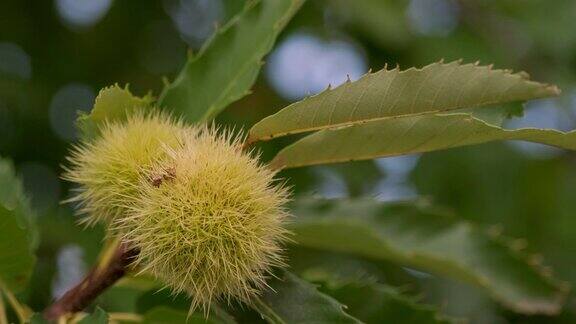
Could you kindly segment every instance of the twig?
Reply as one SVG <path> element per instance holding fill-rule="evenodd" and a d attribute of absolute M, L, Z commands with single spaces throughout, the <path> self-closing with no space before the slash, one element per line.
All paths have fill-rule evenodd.
<path fill-rule="evenodd" d="M 106 289 L 114 284 L 114 283 L 125 275 L 130 265 L 138 254 L 138 250 L 131 248 L 126 243 L 120 243 L 112 256 L 105 265 L 99 265 L 91 270 L 85 278 L 77 285 L 71 289 L 58 300 L 45 310 L 43 314 L 44 318 L 51 321 L 55 321 L 63 315 L 79 312 L 85 308 Z"/>

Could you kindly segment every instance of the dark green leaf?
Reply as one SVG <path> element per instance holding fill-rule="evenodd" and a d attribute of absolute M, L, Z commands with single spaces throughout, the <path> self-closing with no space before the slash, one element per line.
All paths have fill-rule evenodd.
<path fill-rule="evenodd" d="M 564 132 L 548 129 L 538 129 L 530 128 L 514 130 L 509 130 L 489 124 L 468 114 L 444 114 L 442 115 L 426 115 L 402 118 L 387 119 L 336 129 L 323 130 L 308 136 L 287 147 L 280 151 L 271 163 L 276 168 L 287 168 L 311 165 L 342 162 L 433 151 L 462 146 L 501 140 L 520 140 L 551 145 L 576 151 L 576 131 Z"/>
<path fill-rule="evenodd" d="M 441 62 L 428 65 L 421 69 L 412 68 L 404 71 L 398 69 L 388 70 L 384 69 L 375 73 L 370 73 L 355 82 L 348 82 L 334 89 L 329 89 L 319 94 L 293 104 L 262 120 L 252 127 L 249 136 L 249 142 L 269 139 L 285 135 L 363 123 L 385 119 L 443 112 L 465 108 L 479 107 L 552 96 L 560 94 L 557 87 L 530 81 L 525 73 L 514 74 L 505 70 L 494 70 L 490 67 L 454 62 L 446 64 Z"/>
<path fill-rule="evenodd" d="M 315 280 L 325 281 L 327 272 L 334 279 L 344 281 L 360 281 L 379 282 L 389 286 L 410 287 L 414 287 L 418 285 L 418 280 L 407 271 L 403 267 L 384 260 L 375 260 L 353 255 L 303 247 L 298 245 L 290 245 L 287 252 L 287 257 L 289 261 L 289 265 L 292 272 L 309 281 L 317 281 Z"/>
<path fill-rule="evenodd" d="M 231 103 L 247 95 L 257 76 L 261 66 L 263 57 L 270 51 L 277 37 L 284 27 L 302 4 L 304 0 L 290 0 L 256 1 L 252 0 L 247 2 L 245 10 L 220 29 L 197 55 L 190 58 L 179 75 L 174 82 L 166 87 L 159 101 L 160 106 L 176 113 L 191 122 L 205 121 L 213 118 Z"/>
<path fill-rule="evenodd" d="M 421 324 L 428 323 L 451 323 L 452 321 L 438 313 L 438 310 L 431 306 L 417 303 L 414 299 L 403 295 L 395 289 L 391 287 L 376 283 L 348 282 L 350 283 L 334 283 L 328 284 L 320 290 L 328 294 L 347 306 L 347 312 L 366 323 L 417 323 Z"/>
<path fill-rule="evenodd" d="M 152 102 L 152 97 L 148 96 L 142 98 L 135 96 L 129 91 L 128 87 L 122 88 L 116 84 L 102 89 L 99 93 L 95 101 L 94 107 L 89 114 L 81 115 L 78 120 L 78 124 L 83 136 L 90 138 L 94 136 L 98 133 L 98 128 L 106 121 L 113 121 L 125 119 L 127 115 L 136 111 L 136 110 L 148 108 Z"/>
<path fill-rule="evenodd" d="M 348 314 L 342 310 L 344 306 L 332 298 L 320 292 L 311 284 L 303 280 L 288 272 L 282 272 L 279 278 L 270 281 L 269 284 L 272 288 L 265 292 L 263 296 L 255 302 L 254 308 L 270 323 L 362 323 Z"/>
<path fill-rule="evenodd" d="M 390 285 L 391 280 L 403 287 L 414 284 L 414 281 L 408 283 L 403 277 L 401 282 L 397 283 L 399 267 L 394 267 L 384 261 L 373 262 L 354 256 L 299 247 L 290 247 L 290 268 L 299 273 L 302 278 L 321 285 L 319 290 L 333 297 L 346 306 L 347 312 L 361 320 L 367 323 L 446 323 L 451 321 L 443 316 L 433 307 L 419 303 L 413 298 L 405 295 Z"/>
<path fill-rule="evenodd" d="M 369 258 L 390 260 L 404 265 L 450 277 L 471 283 L 483 289 L 506 306 L 518 312 L 554 314 L 560 311 L 566 292 L 565 287 L 530 262 L 528 256 L 511 248 L 507 240 L 501 237 L 491 235 L 467 222 L 461 221 L 437 210 L 411 203 L 384 204 L 370 199 L 346 200 L 320 200 L 312 199 L 297 202 L 292 211 L 297 217 L 291 228 L 296 233 L 295 240 L 303 246 L 364 256 Z"/>

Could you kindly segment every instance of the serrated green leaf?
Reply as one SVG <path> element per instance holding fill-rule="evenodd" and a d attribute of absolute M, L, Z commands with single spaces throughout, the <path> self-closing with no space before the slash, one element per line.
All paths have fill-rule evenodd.
<path fill-rule="evenodd" d="M 415 299 L 402 293 L 397 289 L 389 285 L 378 282 L 378 277 L 384 277 L 388 280 L 388 274 L 381 276 L 379 267 L 375 264 L 352 256 L 308 249 L 296 248 L 297 264 L 294 266 L 293 253 L 290 254 L 291 268 L 299 272 L 301 277 L 311 282 L 320 284 L 319 290 L 333 297 L 346 306 L 346 312 L 366 323 L 449 323 L 453 320 L 440 314 L 435 307 L 419 303 Z"/>
<path fill-rule="evenodd" d="M 548 129 L 541 129 L 529 128 L 513 130 L 507 130 L 490 124 L 466 114 L 445 114 L 441 115 L 427 115 L 393 119 L 380 120 L 359 125 L 354 125 L 338 129 L 331 129 L 323 130 L 308 136 L 290 145 L 279 152 L 270 164 L 277 169 L 297 167 L 312 165 L 371 159 L 378 157 L 387 157 L 415 153 L 419 153 L 502 140 L 521 140 L 550 145 L 572 150 L 576 150 L 576 131 L 564 132 Z"/>
<path fill-rule="evenodd" d="M 400 294 L 392 288 L 377 284 L 350 283 L 342 286 L 328 288 L 326 292 L 341 302 L 347 305 L 349 313 L 367 323 L 452 323 L 438 314 L 437 310 L 430 306 L 419 304 L 407 297 Z M 371 301 L 369 303 L 365 302 L 367 300 Z"/>
<path fill-rule="evenodd" d="M 367 323 L 444 323 L 461 322 L 456 319 L 444 315 L 434 306 L 423 304 L 414 297 L 407 295 L 407 287 L 412 287 L 417 283 L 412 277 L 411 281 L 406 272 L 399 273 L 403 268 L 381 260 L 371 260 L 353 255 L 306 248 L 294 244 L 289 250 L 290 269 L 308 281 L 320 284 L 319 290 L 333 297 L 345 305 L 348 313 Z"/>
<path fill-rule="evenodd" d="M 194 57 L 190 58 L 179 75 L 174 82 L 166 87 L 159 100 L 160 107 L 168 109 L 183 117 L 190 122 L 200 122 L 212 119 L 231 103 L 247 95 L 257 76 L 261 66 L 263 57 L 270 51 L 277 37 L 287 23 L 300 7 L 305 0 L 275 0 L 273 1 L 249 1 L 244 11 L 216 33 L 203 49 Z"/>
<path fill-rule="evenodd" d="M 79 319 L 78 324 L 108 324 L 108 320 L 109 316 L 108 315 L 105 311 L 98 307 L 97 307 L 95 311 L 93 313 L 88 315 L 84 317 L 80 320 Z"/>
<path fill-rule="evenodd" d="M 451 111 L 458 109 L 485 106 L 552 96 L 559 94 L 558 87 L 530 81 L 525 73 L 514 73 L 504 70 L 494 70 L 489 66 L 481 66 L 474 64 L 460 64 L 460 62 L 443 63 L 439 62 L 427 66 L 421 69 L 412 68 L 404 71 L 398 69 L 388 70 L 384 69 L 375 73 L 369 73 L 356 82 L 347 82 L 333 90 L 329 89 L 319 94 L 293 104 L 262 120 L 252 127 L 249 133 L 249 143 L 292 134 L 392 118 Z"/>
<path fill-rule="evenodd" d="M 344 306 L 329 296 L 320 292 L 311 284 L 284 270 L 277 279 L 272 280 L 268 283 L 272 289 L 267 290 L 262 297 L 257 300 L 253 306 L 269 323 L 279 324 L 282 323 L 361 323 L 360 321 L 349 315 L 343 310 Z"/>
<path fill-rule="evenodd" d="M 347 312 L 366 323 L 417 323 L 421 324 L 430 323 L 452 323 L 453 321 L 441 315 L 438 310 L 431 306 L 417 303 L 414 299 L 403 295 L 392 287 L 376 283 L 356 282 L 333 282 L 325 285 L 321 290 L 347 306 Z"/>
<path fill-rule="evenodd" d="M 566 294 L 565 286 L 547 275 L 536 266 L 531 264 L 527 255 L 512 249 L 504 238 L 491 235 L 467 222 L 461 221 L 443 212 L 413 203 L 386 204 L 370 199 L 344 200 L 327 200 L 310 199 L 297 201 L 294 205 L 292 211 L 296 218 L 290 229 L 294 230 L 296 242 L 302 246 L 393 261 L 403 265 L 464 281 L 481 288 L 504 305 L 517 312 L 528 313 L 557 314 L 560 310 Z"/>
<path fill-rule="evenodd" d="M 353 255 L 309 248 L 296 245 L 289 245 L 287 253 L 287 258 L 289 261 L 289 266 L 292 272 L 309 281 L 325 281 L 326 274 L 330 274 L 331 278 L 342 281 L 379 282 L 389 286 L 408 287 L 413 287 L 418 284 L 418 279 L 410 274 L 411 273 L 401 266 L 384 260 L 375 260 Z"/>
<path fill-rule="evenodd" d="M 123 120 L 130 114 L 140 109 L 147 109 L 153 101 L 151 96 L 139 97 L 133 95 L 127 87 L 122 88 L 118 84 L 101 89 L 95 100 L 94 106 L 90 113 L 79 116 L 77 124 L 83 136 L 89 138 L 94 137 L 98 132 L 99 126 L 106 121 L 110 121 Z"/>
<path fill-rule="evenodd" d="M 24 195 L 22 184 L 15 174 L 12 164 L 8 161 L 0 158 L 0 288 L 3 286 L 13 292 L 19 292 L 25 288 L 32 273 L 36 260 L 34 252 L 36 247 L 37 236 L 36 229 L 33 223 L 33 216 L 30 208 L 28 199 Z"/>

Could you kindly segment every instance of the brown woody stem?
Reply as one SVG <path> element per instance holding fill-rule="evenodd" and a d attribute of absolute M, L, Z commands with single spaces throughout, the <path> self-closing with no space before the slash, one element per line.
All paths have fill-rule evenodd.
<path fill-rule="evenodd" d="M 51 321 L 55 321 L 64 315 L 78 312 L 82 310 L 92 303 L 103 291 L 114 284 L 114 283 L 125 275 L 130 265 L 138 254 L 138 250 L 130 247 L 124 243 L 120 243 L 112 256 L 105 266 L 97 266 L 91 270 L 81 282 L 67 292 L 59 299 L 46 309 L 43 313 L 45 319 Z"/>

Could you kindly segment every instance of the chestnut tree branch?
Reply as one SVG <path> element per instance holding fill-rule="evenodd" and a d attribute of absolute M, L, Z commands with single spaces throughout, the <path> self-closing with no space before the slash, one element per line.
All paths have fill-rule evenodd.
<path fill-rule="evenodd" d="M 125 275 L 130 265 L 139 253 L 137 249 L 129 247 L 126 243 L 120 243 L 112 256 L 105 265 L 99 265 L 93 268 L 80 283 L 65 293 L 61 298 L 56 301 L 43 312 L 43 315 L 46 320 L 55 321 L 63 315 L 79 312 L 89 305 L 104 291 Z"/>

